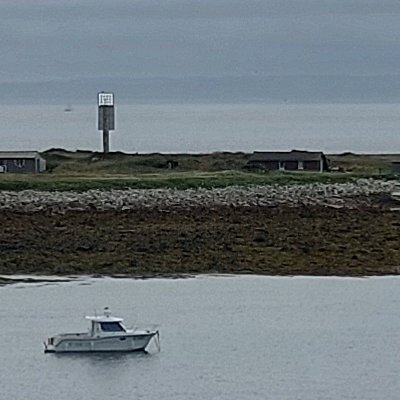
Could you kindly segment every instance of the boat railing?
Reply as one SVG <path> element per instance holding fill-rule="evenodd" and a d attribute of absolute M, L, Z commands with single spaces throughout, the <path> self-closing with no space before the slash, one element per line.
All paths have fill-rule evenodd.
<path fill-rule="evenodd" d="M 82 332 L 80 333 L 69 333 L 59 334 L 58 337 L 63 339 L 67 339 L 69 338 L 73 339 L 83 337 L 88 337 L 89 335 L 89 333 L 87 332 Z"/>

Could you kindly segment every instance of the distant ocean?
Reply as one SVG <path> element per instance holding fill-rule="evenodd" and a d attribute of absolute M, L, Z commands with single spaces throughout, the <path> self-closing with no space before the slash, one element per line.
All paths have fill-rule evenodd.
<path fill-rule="evenodd" d="M 400 151 L 400 104 L 248 104 L 205 104 L 120 104 L 116 104 L 116 129 L 111 135 L 111 150 L 127 152 L 190 152 L 195 153 L 225 151 L 284 150 L 298 149 L 321 150 L 330 153 L 352 152 L 361 153 L 394 153 Z M 72 111 L 65 112 L 66 105 L 1 105 L 0 110 L 0 150 L 45 150 L 51 148 L 101 150 L 101 134 L 97 129 L 97 109 L 94 105 L 72 105 Z"/>

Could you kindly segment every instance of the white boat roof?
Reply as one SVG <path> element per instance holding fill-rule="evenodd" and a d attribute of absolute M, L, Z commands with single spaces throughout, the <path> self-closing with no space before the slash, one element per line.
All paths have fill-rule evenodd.
<path fill-rule="evenodd" d="M 109 308 L 107 307 L 105 308 L 104 309 L 104 313 L 103 315 L 87 316 L 85 318 L 91 321 L 99 323 L 110 322 L 122 322 L 123 320 L 122 318 L 116 317 L 111 316 L 111 312 Z"/>
<path fill-rule="evenodd" d="M 123 320 L 123 319 L 118 317 L 106 316 L 103 315 L 99 316 L 88 316 L 84 317 L 88 320 L 89 320 L 100 323 L 101 322 L 122 322 Z"/>

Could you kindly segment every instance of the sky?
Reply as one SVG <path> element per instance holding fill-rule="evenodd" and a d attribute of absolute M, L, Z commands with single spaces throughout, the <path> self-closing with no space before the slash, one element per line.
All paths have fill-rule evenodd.
<path fill-rule="evenodd" d="M 106 0 L 0 0 L 0 95 L 0 101 L 27 96 L 36 91 L 45 97 L 55 91 L 92 90 L 100 84 L 105 86 L 135 87 L 138 98 L 165 96 L 166 92 L 172 93 L 181 83 L 183 90 L 195 92 L 200 87 L 199 95 L 215 97 L 212 88 L 232 88 L 225 97 L 239 97 L 241 92 L 250 98 L 264 97 L 256 89 L 271 93 L 278 90 L 275 86 L 283 87 L 282 98 L 304 94 L 320 98 L 355 92 L 361 83 L 367 88 L 354 96 L 360 99 L 379 93 L 382 100 L 386 97 L 392 100 L 396 97 L 400 72 L 400 0 Z"/>

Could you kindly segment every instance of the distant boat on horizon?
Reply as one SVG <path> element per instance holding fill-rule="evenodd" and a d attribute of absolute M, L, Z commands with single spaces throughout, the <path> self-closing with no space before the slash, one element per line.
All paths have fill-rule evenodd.
<path fill-rule="evenodd" d="M 72 111 L 72 107 L 73 106 L 69 105 L 64 108 L 64 112 L 71 112 Z"/>

